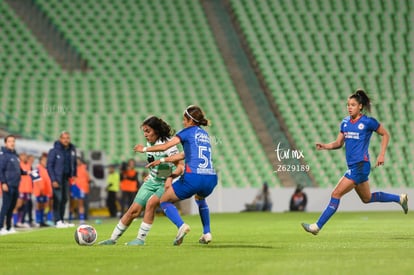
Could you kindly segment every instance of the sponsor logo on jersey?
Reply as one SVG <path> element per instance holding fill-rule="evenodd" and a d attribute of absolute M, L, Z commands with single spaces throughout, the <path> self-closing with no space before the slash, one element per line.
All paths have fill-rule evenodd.
<path fill-rule="evenodd" d="M 359 139 L 359 133 L 357 132 L 344 132 L 344 135 L 346 139 Z"/>

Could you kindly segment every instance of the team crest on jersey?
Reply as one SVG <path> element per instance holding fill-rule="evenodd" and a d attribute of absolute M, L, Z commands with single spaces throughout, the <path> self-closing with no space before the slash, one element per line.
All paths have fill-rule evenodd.
<path fill-rule="evenodd" d="M 205 133 L 201 132 L 197 132 L 195 135 L 195 139 L 197 144 L 203 144 L 207 143 L 208 144 L 210 143 L 210 139 L 208 135 Z"/>
<path fill-rule="evenodd" d="M 365 126 L 363 125 L 365 124 L 361 123 L 358 125 L 358 129 L 363 130 Z"/>

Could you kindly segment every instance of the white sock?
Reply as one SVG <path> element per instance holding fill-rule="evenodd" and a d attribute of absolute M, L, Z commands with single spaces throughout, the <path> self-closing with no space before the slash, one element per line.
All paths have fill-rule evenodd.
<path fill-rule="evenodd" d="M 111 239 L 115 241 L 119 239 L 126 230 L 127 230 L 128 226 L 124 225 L 120 220 L 114 229 L 111 236 Z"/>
<path fill-rule="evenodd" d="M 143 241 L 145 241 L 146 238 L 152 226 L 152 224 L 148 224 L 144 222 L 142 222 L 139 229 L 138 233 L 137 238 Z"/>

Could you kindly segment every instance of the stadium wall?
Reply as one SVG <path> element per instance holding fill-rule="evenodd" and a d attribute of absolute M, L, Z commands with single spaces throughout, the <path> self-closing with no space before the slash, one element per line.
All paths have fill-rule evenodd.
<path fill-rule="evenodd" d="M 223 188 L 218 186 L 213 193 L 207 200 L 211 213 L 238 212 L 244 211 L 246 203 L 251 203 L 260 189 L 254 188 Z M 365 204 L 361 202 L 355 191 L 352 191 L 342 198 L 338 211 L 402 211 L 400 206 L 393 203 L 379 203 Z M 308 187 L 303 190 L 308 196 L 307 212 L 320 212 L 325 209 L 329 200 L 333 188 L 318 188 Z M 270 189 L 273 203 L 272 212 L 285 212 L 289 210 L 289 206 L 290 198 L 293 193 L 295 188 L 290 188 L 276 187 Z M 414 198 L 414 189 L 400 188 L 390 188 L 378 189 L 371 186 L 371 192 L 380 191 L 398 194 L 407 193 L 409 198 Z M 198 209 L 195 203 L 192 201 L 187 203 L 190 205 L 190 214 L 198 214 Z"/>

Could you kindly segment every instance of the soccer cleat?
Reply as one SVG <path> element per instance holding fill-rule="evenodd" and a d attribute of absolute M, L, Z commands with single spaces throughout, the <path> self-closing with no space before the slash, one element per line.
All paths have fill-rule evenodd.
<path fill-rule="evenodd" d="M 4 228 L 3 227 L 0 231 L 0 236 L 6 235 L 9 234 L 8 230 L 7 230 Z"/>
<path fill-rule="evenodd" d="M 317 235 L 318 234 L 320 229 L 319 228 L 316 224 L 311 224 L 303 223 L 301 224 L 305 231 L 306 231 L 313 234 L 313 235 Z"/>
<path fill-rule="evenodd" d="M 14 227 L 11 227 L 8 231 L 7 229 L 8 233 L 9 234 L 13 234 L 17 233 L 17 232 Z"/>
<path fill-rule="evenodd" d="M 107 240 L 102 241 L 97 244 L 99 245 L 115 245 L 116 243 L 116 241 L 111 239 L 107 239 Z"/>
<path fill-rule="evenodd" d="M 64 222 L 64 223 L 68 228 L 71 227 L 75 227 L 75 224 L 74 223 L 70 223 Z"/>
<path fill-rule="evenodd" d="M 138 239 L 135 239 L 129 242 L 125 243 L 125 245 L 130 246 L 142 246 L 146 243 L 142 240 Z"/>
<path fill-rule="evenodd" d="M 27 223 L 17 222 L 15 226 L 18 228 L 30 228 L 30 225 Z"/>
<path fill-rule="evenodd" d="M 207 233 L 205 234 L 204 234 L 200 237 L 199 242 L 201 244 L 208 244 L 212 241 L 212 237 L 211 233 Z"/>
<path fill-rule="evenodd" d="M 174 246 L 178 246 L 182 244 L 184 237 L 190 232 L 190 228 L 189 225 L 185 224 L 183 224 L 179 229 L 176 237 L 173 243 Z"/>
<path fill-rule="evenodd" d="M 56 222 L 56 226 L 55 227 L 60 229 L 64 228 L 68 228 L 68 225 L 62 221 L 60 220 Z"/>
<path fill-rule="evenodd" d="M 409 213 L 408 212 L 408 198 L 407 194 L 401 194 L 400 197 L 400 204 L 403 209 L 405 214 Z"/>

